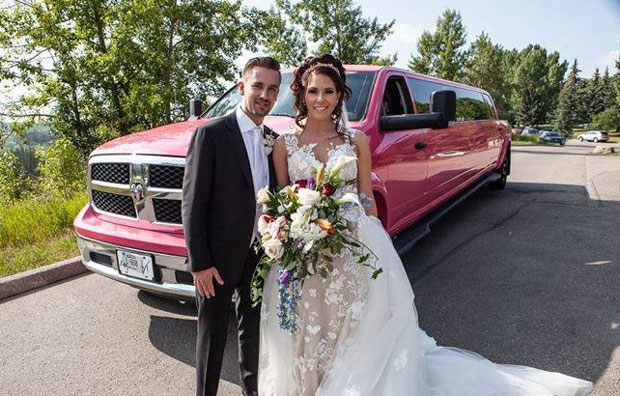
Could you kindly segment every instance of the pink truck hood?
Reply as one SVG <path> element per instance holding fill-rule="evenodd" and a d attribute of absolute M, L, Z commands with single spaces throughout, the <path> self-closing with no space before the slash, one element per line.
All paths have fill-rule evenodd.
<path fill-rule="evenodd" d="M 181 157 L 185 157 L 192 134 L 197 127 L 202 125 L 209 121 L 208 119 L 197 119 L 176 123 L 121 137 L 106 143 L 94 150 L 91 155 L 128 154 L 155 155 L 161 155 Z M 277 117 L 265 117 L 265 124 L 279 134 L 291 128 L 294 124 L 293 118 L 279 116 Z"/>

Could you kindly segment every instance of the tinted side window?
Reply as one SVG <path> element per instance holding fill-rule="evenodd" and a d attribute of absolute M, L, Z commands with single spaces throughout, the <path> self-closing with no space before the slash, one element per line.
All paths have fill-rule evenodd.
<path fill-rule="evenodd" d="M 457 106 L 456 111 L 457 121 L 485 120 L 490 118 L 495 119 L 494 112 L 492 117 L 489 111 L 488 104 L 484 102 L 482 94 L 479 92 L 434 82 L 409 77 L 408 80 L 409 85 L 413 92 L 414 99 L 418 113 L 430 113 L 430 100 L 433 92 L 443 90 L 450 90 L 455 91 L 457 98 Z"/>
<path fill-rule="evenodd" d="M 409 77 L 408 79 L 409 86 L 413 93 L 414 98 L 417 111 L 419 114 L 424 113 L 430 113 L 430 99 L 433 92 L 436 91 L 448 89 L 453 89 L 438 83 L 417 79 Z"/>
<path fill-rule="evenodd" d="M 488 110 L 487 106 L 483 100 L 481 92 L 472 91 L 462 88 L 453 88 L 456 92 L 457 100 L 456 113 L 457 121 L 461 121 L 484 120 L 489 119 Z"/>

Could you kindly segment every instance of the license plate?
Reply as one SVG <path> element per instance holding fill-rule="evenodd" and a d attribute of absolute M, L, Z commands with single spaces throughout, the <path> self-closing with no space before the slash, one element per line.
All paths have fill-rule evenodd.
<path fill-rule="evenodd" d="M 125 275 L 150 281 L 154 281 L 155 275 L 152 256 L 146 255 L 142 255 L 120 250 L 117 250 L 117 254 L 119 270 L 120 273 Z"/>

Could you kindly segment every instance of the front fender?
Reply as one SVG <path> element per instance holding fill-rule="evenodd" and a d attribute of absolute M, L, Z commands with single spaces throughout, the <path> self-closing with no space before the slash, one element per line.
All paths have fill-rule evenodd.
<path fill-rule="evenodd" d="M 384 227 L 388 224 L 388 217 L 387 194 L 387 190 L 384 183 L 381 179 L 376 173 L 372 172 L 371 175 L 371 182 L 373 193 L 377 208 L 378 215 L 382 222 Z"/>

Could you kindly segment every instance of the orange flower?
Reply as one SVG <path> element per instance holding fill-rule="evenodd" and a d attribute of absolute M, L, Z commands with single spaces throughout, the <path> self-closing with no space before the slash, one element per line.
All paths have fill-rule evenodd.
<path fill-rule="evenodd" d="M 334 233 L 334 229 L 333 225 L 327 220 L 325 219 L 316 219 L 315 222 L 322 230 L 327 232 L 328 234 L 332 234 Z"/>

